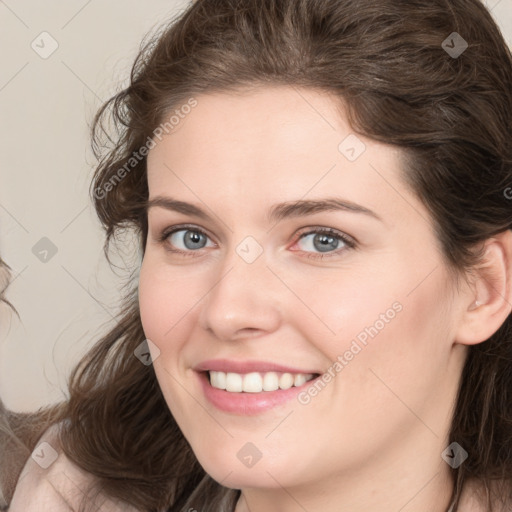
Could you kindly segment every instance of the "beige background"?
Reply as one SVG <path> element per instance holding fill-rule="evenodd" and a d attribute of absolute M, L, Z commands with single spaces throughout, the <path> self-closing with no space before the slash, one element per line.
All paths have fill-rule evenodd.
<path fill-rule="evenodd" d="M 94 162 L 89 147 L 89 125 L 96 109 L 126 82 L 131 64 L 144 34 L 186 7 L 188 0 L 115 1 L 99 0 L 0 0 L 0 44 L 2 59 L 0 74 L 0 185 L 0 253 L 14 271 L 8 297 L 18 310 L 21 320 L 9 314 L 5 306 L 0 309 L 0 395 L 9 408 L 20 411 L 31 410 L 66 397 L 66 379 L 71 368 L 90 345 L 112 324 L 119 298 L 119 287 L 124 278 L 112 274 L 102 255 L 102 233 L 88 198 L 88 188 Z M 489 0 L 485 3 L 492 11 L 510 44 L 512 40 L 512 0 Z M 53 254 L 43 236 L 50 240 L 57 252 Z M 50 55 L 46 55 L 58 44 L 58 48 Z"/>

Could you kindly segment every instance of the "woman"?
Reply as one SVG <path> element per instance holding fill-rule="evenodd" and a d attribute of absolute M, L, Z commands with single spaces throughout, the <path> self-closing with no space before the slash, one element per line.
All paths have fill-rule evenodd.
<path fill-rule="evenodd" d="M 95 205 L 109 241 L 127 229 L 137 233 L 143 257 L 138 281 L 115 328 L 93 348 L 71 376 L 69 402 L 52 410 L 53 425 L 40 440 L 17 484 L 10 511 L 39 510 L 32 504 L 43 498 L 53 511 L 65 500 L 73 510 L 149 510 L 269 511 L 322 510 L 437 511 L 508 510 L 511 504 L 512 206 L 509 191 L 512 181 L 512 56 L 490 15 L 478 0 L 433 1 L 361 0 L 199 0 L 144 48 L 134 65 L 130 86 L 105 105 L 96 117 L 94 140 L 100 161 L 92 186 Z M 118 127 L 118 137 L 105 154 L 102 126 L 107 119 Z M 37 456 L 49 467 L 35 467 Z"/>

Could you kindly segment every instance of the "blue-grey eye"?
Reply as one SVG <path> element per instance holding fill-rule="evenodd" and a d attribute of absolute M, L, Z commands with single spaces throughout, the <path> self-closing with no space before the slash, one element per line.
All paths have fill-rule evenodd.
<path fill-rule="evenodd" d="M 180 229 L 170 234 L 168 238 L 169 242 L 179 250 L 195 250 L 204 248 L 208 242 L 208 238 L 205 234 L 200 232 L 196 230 L 188 229 Z"/>
<path fill-rule="evenodd" d="M 313 232 L 302 237 L 298 242 L 298 244 L 303 243 L 301 250 L 308 251 L 329 252 L 338 249 L 341 238 L 333 235 L 320 232 Z"/>

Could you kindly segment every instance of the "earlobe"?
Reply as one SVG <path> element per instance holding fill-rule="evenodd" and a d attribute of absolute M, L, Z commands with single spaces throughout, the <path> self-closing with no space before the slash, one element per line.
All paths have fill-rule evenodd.
<path fill-rule="evenodd" d="M 487 340 L 500 328 L 512 311 L 512 230 L 508 230 L 490 238 L 485 244 L 484 255 L 480 264 L 474 270 L 475 278 L 469 294 L 465 294 L 465 300 L 456 336 L 455 342 L 468 345 L 474 345 Z"/>

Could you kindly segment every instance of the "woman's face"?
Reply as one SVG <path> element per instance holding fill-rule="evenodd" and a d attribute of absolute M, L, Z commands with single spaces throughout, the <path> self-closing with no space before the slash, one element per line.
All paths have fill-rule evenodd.
<path fill-rule="evenodd" d="M 454 343 L 456 329 L 455 294 L 426 209 L 400 179 L 400 151 L 354 134 L 328 95 L 312 90 L 273 86 L 236 95 L 220 93 L 195 97 L 197 103 L 151 151 L 148 156 L 149 234 L 140 275 L 140 308 L 143 325 L 154 359 L 154 370 L 168 405 L 204 469 L 225 486 L 237 488 L 293 486 L 388 471 L 421 468 L 426 456 L 432 466 L 440 465 L 465 347 Z M 209 381 L 209 370 L 215 371 L 213 386 Z"/>

